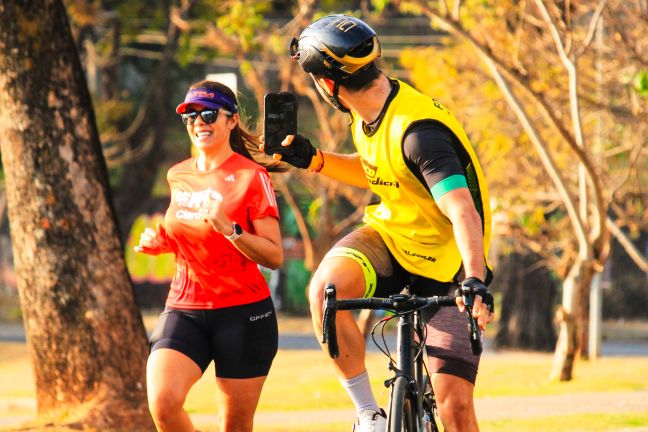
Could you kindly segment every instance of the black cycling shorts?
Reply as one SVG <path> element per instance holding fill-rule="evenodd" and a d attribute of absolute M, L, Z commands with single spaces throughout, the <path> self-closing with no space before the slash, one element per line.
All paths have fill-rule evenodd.
<path fill-rule="evenodd" d="M 268 298 L 255 303 L 212 310 L 198 310 L 165 308 L 150 338 L 151 351 L 161 348 L 169 348 L 185 354 L 199 366 L 203 374 L 213 359 L 217 378 L 249 378 L 267 375 L 278 349 L 278 329 L 276 315 L 272 299 Z"/>
<path fill-rule="evenodd" d="M 411 287 L 411 292 L 419 296 L 454 295 L 455 284 L 412 275 L 399 264 L 391 253 L 378 232 L 370 226 L 365 225 L 342 238 L 324 258 L 333 257 L 344 257 L 357 261 L 365 275 L 365 297 L 385 297 L 400 292 L 407 282 Z M 428 367 L 431 373 L 444 373 L 460 377 L 474 384 L 476 379 L 480 357 L 472 354 L 469 339 L 465 314 L 460 313 L 457 307 L 451 306 L 423 311 L 423 318 L 429 321 L 427 327 L 426 350 L 429 358 Z"/>

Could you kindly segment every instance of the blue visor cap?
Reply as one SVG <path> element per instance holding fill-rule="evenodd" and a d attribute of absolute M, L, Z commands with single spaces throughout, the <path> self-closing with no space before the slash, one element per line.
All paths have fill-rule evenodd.
<path fill-rule="evenodd" d="M 228 97 L 212 89 L 196 88 L 189 91 L 186 96 L 184 102 L 177 106 L 176 113 L 180 114 L 184 113 L 189 105 L 195 104 L 209 108 L 216 109 L 224 108 L 230 112 L 235 113 L 238 111 L 235 102 Z"/>

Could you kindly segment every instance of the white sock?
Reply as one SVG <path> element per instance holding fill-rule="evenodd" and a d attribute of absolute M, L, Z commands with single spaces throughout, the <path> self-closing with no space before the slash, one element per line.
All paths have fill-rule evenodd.
<path fill-rule="evenodd" d="M 380 411 L 372 391 L 367 371 L 366 370 L 359 375 L 348 380 L 340 379 L 341 383 L 351 398 L 356 408 L 357 413 L 358 412 L 369 409 L 376 411 Z"/>

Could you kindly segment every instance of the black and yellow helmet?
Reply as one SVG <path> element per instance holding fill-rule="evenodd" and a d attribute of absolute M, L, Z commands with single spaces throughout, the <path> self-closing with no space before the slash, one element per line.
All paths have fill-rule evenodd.
<path fill-rule="evenodd" d="M 290 52 L 293 58 L 298 61 L 305 72 L 324 77 L 337 81 L 343 80 L 359 71 L 379 57 L 381 53 L 380 45 L 375 31 L 368 25 L 360 19 L 346 15 L 338 14 L 324 17 L 312 23 L 303 30 L 299 38 L 293 38 L 290 47 Z"/>

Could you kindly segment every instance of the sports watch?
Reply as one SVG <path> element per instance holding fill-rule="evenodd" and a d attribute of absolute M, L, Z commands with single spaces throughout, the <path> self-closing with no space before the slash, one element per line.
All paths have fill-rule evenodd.
<path fill-rule="evenodd" d="M 228 236 L 223 236 L 227 239 L 231 241 L 235 241 L 237 239 L 243 234 L 243 230 L 241 226 L 235 222 L 232 223 L 233 232 L 232 234 Z"/>

